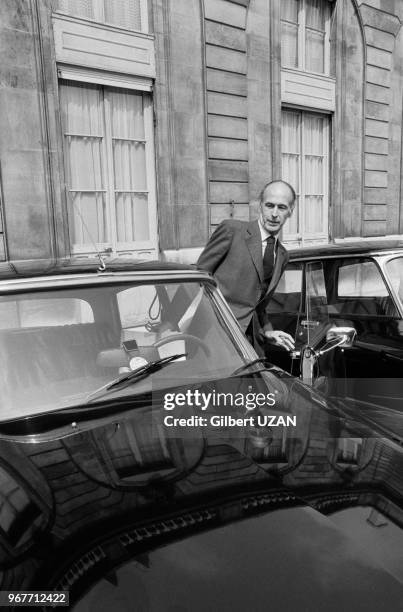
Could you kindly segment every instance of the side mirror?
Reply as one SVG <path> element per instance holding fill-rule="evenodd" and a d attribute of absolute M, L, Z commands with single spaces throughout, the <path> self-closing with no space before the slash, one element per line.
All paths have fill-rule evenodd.
<path fill-rule="evenodd" d="M 301 375 L 304 383 L 312 386 L 315 378 L 314 373 L 314 369 L 318 359 L 322 355 L 338 347 L 347 348 L 352 346 L 356 335 L 356 329 L 349 327 L 331 327 L 326 334 L 326 343 L 320 350 L 316 350 L 309 346 L 305 347 L 301 356 Z"/>
<path fill-rule="evenodd" d="M 357 333 L 355 329 L 351 327 L 332 327 L 327 331 L 326 338 L 326 343 L 332 343 L 332 349 L 336 346 L 347 348 L 351 347 L 355 339 Z"/>

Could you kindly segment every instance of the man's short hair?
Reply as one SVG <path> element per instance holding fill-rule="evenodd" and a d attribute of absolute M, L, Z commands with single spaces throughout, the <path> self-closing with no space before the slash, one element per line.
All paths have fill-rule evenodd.
<path fill-rule="evenodd" d="M 277 184 L 282 184 L 286 186 L 289 190 L 291 195 L 291 200 L 290 204 L 292 209 L 294 208 L 296 200 L 296 193 L 294 189 L 289 183 L 285 181 L 280 179 L 276 179 L 276 180 L 269 181 L 266 185 L 265 184 L 259 195 L 259 202 L 262 203 L 263 201 L 264 193 L 266 189 L 270 186 Z"/>

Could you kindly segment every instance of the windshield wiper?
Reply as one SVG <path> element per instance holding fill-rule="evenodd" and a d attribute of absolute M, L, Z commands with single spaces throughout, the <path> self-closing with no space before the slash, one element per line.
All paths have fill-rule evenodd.
<path fill-rule="evenodd" d="M 230 376 L 230 377 L 238 375 L 248 370 L 248 369 L 256 364 L 261 363 L 265 364 L 268 360 L 265 358 L 257 358 L 245 364 L 244 364 L 235 370 Z M 264 367 L 254 371 L 257 373 L 263 371 L 267 369 L 268 368 Z"/>
<path fill-rule="evenodd" d="M 148 363 L 141 367 L 115 379 L 106 385 L 92 392 L 87 398 L 86 402 L 87 404 L 106 395 L 112 390 L 123 389 L 133 383 L 146 378 L 153 373 L 161 369 L 173 361 L 187 356 L 187 353 L 181 353 L 168 356 Z"/>

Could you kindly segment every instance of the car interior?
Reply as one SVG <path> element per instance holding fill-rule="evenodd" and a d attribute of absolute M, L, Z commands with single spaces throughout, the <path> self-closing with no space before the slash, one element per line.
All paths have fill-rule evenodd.
<path fill-rule="evenodd" d="M 158 377 L 167 384 L 170 379 L 187 379 L 233 371 L 244 363 L 243 358 L 233 341 L 213 300 L 209 299 L 206 287 L 197 283 L 180 283 L 116 284 L 29 293 L 0 299 L 0 382 L 2 389 L 0 416 L 9 416 L 9 411 L 30 412 L 35 405 L 57 407 L 74 403 L 123 374 L 157 360 L 176 355 L 169 368 L 159 371 Z"/>

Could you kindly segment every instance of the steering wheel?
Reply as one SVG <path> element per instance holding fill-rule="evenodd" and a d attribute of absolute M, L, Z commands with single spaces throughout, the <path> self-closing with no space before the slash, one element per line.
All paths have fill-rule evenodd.
<path fill-rule="evenodd" d="M 179 332 L 168 336 L 159 340 L 152 345 L 156 348 L 158 348 L 172 342 L 183 340 L 192 344 L 196 347 L 200 347 L 208 358 L 211 354 L 210 349 L 203 340 L 193 335 Z"/>

